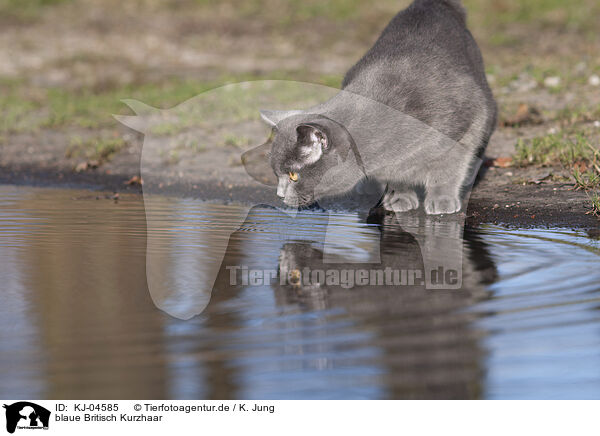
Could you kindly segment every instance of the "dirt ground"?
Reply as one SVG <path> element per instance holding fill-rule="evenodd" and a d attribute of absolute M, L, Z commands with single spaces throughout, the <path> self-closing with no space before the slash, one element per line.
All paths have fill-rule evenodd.
<path fill-rule="evenodd" d="M 117 123 L 111 113 L 131 113 L 118 99 L 135 98 L 166 109 L 210 88 L 246 80 L 282 78 L 338 86 L 344 73 L 374 41 L 393 14 L 408 3 L 386 0 L 373 5 L 349 0 L 336 0 L 331 2 L 256 0 L 247 2 L 178 0 L 125 2 L 84 0 L 40 1 L 28 9 L 10 0 L 0 1 L 0 111 L 4 122 L 0 127 L 0 183 L 85 186 L 116 191 L 141 189 L 138 182 L 143 135 Z M 600 135 L 600 38 L 596 28 L 600 11 L 596 0 L 579 0 L 558 5 L 550 0 L 535 0 L 525 4 L 516 0 L 466 0 L 470 27 L 483 52 L 489 79 L 500 109 L 499 125 L 486 151 L 487 160 L 472 194 L 468 214 L 471 223 L 496 222 L 518 225 L 574 226 L 599 227 L 599 220 L 591 212 L 590 194 L 576 189 L 571 166 L 578 163 L 553 161 L 517 166 L 515 154 L 517 142 L 555 135 L 568 139 L 581 134 L 597 149 Z M 252 147 L 265 131 L 254 131 L 244 137 L 235 136 L 218 145 L 203 148 L 180 146 L 160 158 L 164 191 L 201 198 L 255 201 L 273 194 L 266 188 L 249 188 L 242 183 L 245 168 L 238 164 L 240 153 Z M 193 167 L 198 176 L 184 181 L 178 175 Z"/>

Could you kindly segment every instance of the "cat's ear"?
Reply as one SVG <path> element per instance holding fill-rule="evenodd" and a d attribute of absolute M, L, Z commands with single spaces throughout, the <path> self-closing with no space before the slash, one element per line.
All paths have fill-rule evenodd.
<path fill-rule="evenodd" d="M 282 120 L 291 116 L 302 114 L 303 112 L 299 110 L 280 111 L 270 110 L 260 110 L 261 117 L 266 123 L 272 127 L 274 127 Z"/>
<path fill-rule="evenodd" d="M 296 128 L 297 136 L 297 142 L 300 148 L 300 152 L 305 160 L 305 164 L 308 165 L 317 162 L 325 152 L 329 151 L 329 139 L 325 129 L 318 125 L 310 123 L 311 124 L 301 124 Z"/>
<path fill-rule="evenodd" d="M 346 159 L 350 150 L 356 150 L 356 146 L 352 137 L 346 128 L 341 124 L 323 115 L 316 115 L 313 121 L 300 124 L 297 128 L 299 146 L 310 144 L 310 155 L 313 161 L 317 161 L 324 154 L 331 152 L 337 154 L 342 160 Z M 309 150 L 300 150 L 304 152 Z"/>

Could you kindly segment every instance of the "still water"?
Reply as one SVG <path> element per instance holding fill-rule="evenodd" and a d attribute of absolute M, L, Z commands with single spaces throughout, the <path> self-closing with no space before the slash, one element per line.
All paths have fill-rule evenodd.
<path fill-rule="evenodd" d="M 171 198 L 153 199 L 152 239 L 147 245 L 148 226 L 142 197 L 122 195 L 118 200 L 97 192 L 0 186 L 0 398 L 100 399 L 105 398 L 246 399 L 419 398 L 600 398 L 600 241 L 589 238 L 584 231 L 565 229 L 510 229 L 489 225 L 470 230 L 412 218 L 400 223 L 383 219 L 372 223 L 354 214 L 307 211 L 291 217 L 275 209 L 256 207 L 228 241 L 210 297 L 197 303 L 207 263 L 214 262 L 217 243 L 228 237 L 225 222 L 236 215 L 236 207 Z M 427 257 L 439 255 L 444 265 L 460 265 L 458 289 L 435 289 L 398 274 L 399 283 L 349 283 L 339 279 L 327 284 L 303 280 L 304 271 L 388 268 L 392 271 L 427 272 Z M 245 271 L 263 271 L 262 281 L 241 277 Z M 149 290 L 148 277 L 160 278 L 160 287 Z M 437 234 L 431 241 L 413 228 Z"/>

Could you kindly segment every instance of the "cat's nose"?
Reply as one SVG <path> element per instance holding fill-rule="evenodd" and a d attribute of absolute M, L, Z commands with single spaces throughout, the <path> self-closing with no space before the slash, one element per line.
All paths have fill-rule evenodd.
<path fill-rule="evenodd" d="M 282 188 L 278 188 L 277 191 L 277 196 L 281 198 L 285 198 L 284 190 Z"/>

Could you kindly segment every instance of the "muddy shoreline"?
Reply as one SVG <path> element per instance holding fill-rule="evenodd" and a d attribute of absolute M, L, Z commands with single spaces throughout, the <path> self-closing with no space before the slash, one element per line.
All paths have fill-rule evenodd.
<path fill-rule="evenodd" d="M 587 198 L 584 192 L 574 191 L 571 184 L 548 183 L 543 185 L 503 183 L 499 180 L 505 178 L 500 169 L 490 176 L 489 171 L 477 181 L 471 194 L 468 207 L 466 225 L 473 226 L 488 223 L 524 228 L 533 227 L 558 227 L 587 229 L 593 235 L 600 233 L 600 219 L 587 212 Z M 207 201 L 236 202 L 248 204 L 278 204 L 273 188 L 253 186 L 233 182 L 225 183 L 216 179 L 197 182 L 184 182 L 172 181 L 161 187 L 145 184 L 143 188 L 138 183 L 131 183 L 131 173 L 108 173 L 98 170 L 90 170 L 78 173 L 71 170 L 52 166 L 22 165 L 17 168 L 0 166 L 0 184 L 8 184 L 24 186 L 88 189 L 94 191 L 108 191 L 113 194 L 118 193 L 133 193 L 142 194 L 142 189 L 151 189 L 156 192 L 169 196 L 193 198 Z"/>

